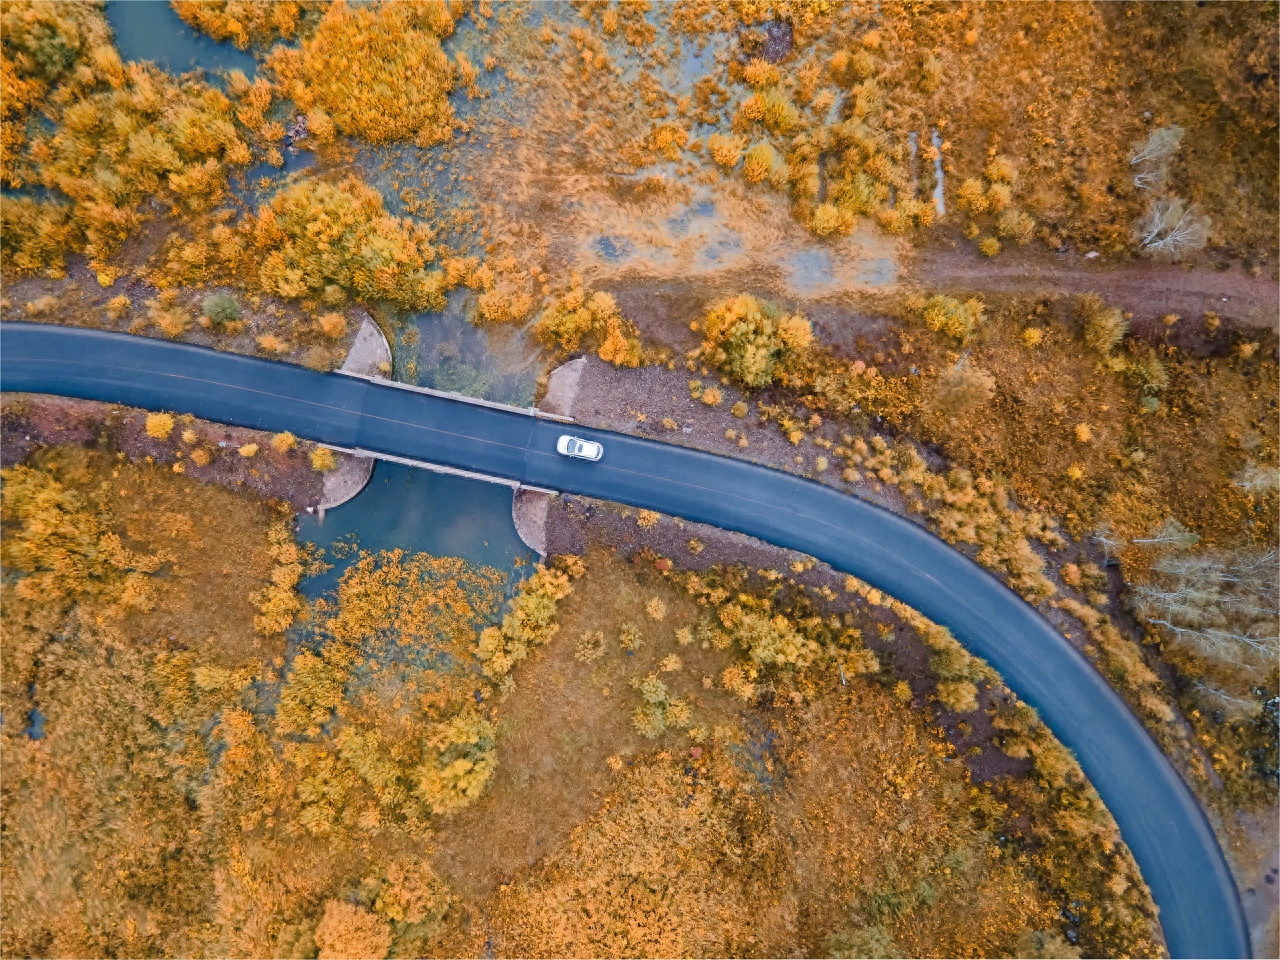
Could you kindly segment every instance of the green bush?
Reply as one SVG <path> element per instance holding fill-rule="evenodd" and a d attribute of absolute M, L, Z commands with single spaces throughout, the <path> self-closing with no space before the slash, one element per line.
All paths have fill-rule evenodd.
<path fill-rule="evenodd" d="M 239 319 L 242 314 L 242 309 L 233 295 L 225 293 L 215 293 L 205 297 L 202 305 L 204 314 L 214 323 L 221 326 Z"/>

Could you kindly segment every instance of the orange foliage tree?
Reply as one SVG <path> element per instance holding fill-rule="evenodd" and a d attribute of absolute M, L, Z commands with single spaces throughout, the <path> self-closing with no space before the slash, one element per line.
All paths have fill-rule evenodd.
<path fill-rule="evenodd" d="M 207 210 L 224 195 L 227 164 L 245 163 L 252 157 L 232 114 L 230 100 L 217 89 L 196 81 L 178 83 L 149 65 L 132 64 L 109 75 L 110 87 L 85 96 L 66 107 L 51 135 L 33 140 L 29 151 L 43 185 L 57 197 L 66 197 L 70 204 L 25 201 L 11 213 L 7 202 L 4 217 L 4 247 L 19 270 L 61 269 L 63 246 L 87 254 L 103 280 L 115 279 L 106 263 L 143 218 L 140 207 L 145 200 L 158 196 L 191 211 Z"/>
<path fill-rule="evenodd" d="M 306 112 L 321 106 L 342 132 L 377 144 L 412 137 L 422 147 L 450 139 L 454 117 L 447 96 L 455 84 L 455 71 L 439 42 L 453 31 L 456 13 L 462 6 L 433 0 L 429 3 L 400 3 L 350 9 L 344 2 L 331 5 L 314 36 L 295 49 L 277 48 L 268 62 L 283 89 Z"/>
<path fill-rule="evenodd" d="M 410 310 L 443 309 L 446 283 L 444 271 L 425 269 L 437 257 L 432 229 L 421 223 L 388 215 L 378 192 L 353 176 L 337 183 L 315 177 L 287 186 L 234 227 L 218 223 L 207 236 L 187 243 L 176 237 L 167 248 L 165 270 L 155 281 L 162 286 L 208 278 L 218 267 L 241 274 L 250 289 L 287 298 L 339 303 L 350 293 L 371 300 L 386 300 Z"/>

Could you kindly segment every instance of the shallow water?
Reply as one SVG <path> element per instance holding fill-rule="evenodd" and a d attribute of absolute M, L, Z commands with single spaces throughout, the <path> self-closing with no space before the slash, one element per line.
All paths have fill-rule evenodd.
<path fill-rule="evenodd" d="M 424 312 L 409 317 L 393 348 L 397 378 L 406 382 L 521 407 L 531 406 L 539 377 L 546 367 L 546 358 L 521 330 L 510 327 L 489 329 L 471 324 L 467 316 L 475 309 L 476 293 L 465 289 L 455 289 L 447 294 L 447 306 L 443 312 Z"/>
<path fill-rule="evenodd" d="M 114 33 L 116 46 L 125 61 L 151 61 L 170 73 L 182 73 L 198 68 L 203 69 L 212 76 L 223 70 L 239 69 L 252 79 L 256 71 L 256 61 L 249 52 L 238 50 L 231 42 L 216 42 L 206 35 L 195 31 L 182 20 L 167 2 L 160 0 L 110 0 L 106 5 L 106 17 Z"/>
<path fill-rule="evenodd" d="M 389 462 L 378 462 L 366 490 L 348 503 L 328 511 L 322 524 L 316 515 L 300 515 L 298 539 L 324 548 L 332 570 L 303 582 L 301 590 L 313 598 L 335 587 L 343 571 L 355 560 L 354 553 L 344 558 L 334 556 L 334 541 L 356 542 L 360 549 L 375 552 L 395 549 L 457 557 L 514 574 L 517 560 L 531 561 L 537 558 L 519 538 L 512 520 L 512 492 L 508 487 L 434 473 Z"/>

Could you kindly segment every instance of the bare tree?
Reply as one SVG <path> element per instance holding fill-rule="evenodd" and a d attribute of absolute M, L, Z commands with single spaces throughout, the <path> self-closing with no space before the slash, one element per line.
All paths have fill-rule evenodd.
<path fill-rule="evenodd" d="M 937 382 L 933 402 L 937 410 L 945 416 L 964 416 L 985 405 L 993 398 L 996 386 L 995 380 L 990 373 L 970 363 L 966 356 L 944 372 Z"/>
<path fill-rule="evenodd" d="M 1120 551 L 1126 545 L 1126 541 L 1119 539 L 1114 529 L 1109 522 L 1104 522 L 1090 535 L 1093 541 L 1103 548 L 1104 554 L 1104 564 L 1110 566 L 1112 557 L 1111 553 Z"/>
<path fill-rule="evenodd" d="M 1137 610 L 1147 623 L 1166 629 L 1176 641 L 1198 655 L 1252 673 L 1271 669 L 1280 654 L 1280 611 L 1277 603 L 1280 586 L 1277 579 L 1276 552 L 1231 556 L 1171 554 L 1163 557 L 1152 567 L 1156 575 L 1153 584 L 1137 588 Z"/>
<path fill-rule="evenodd" d="M 1201 249 L 1207 244 L 1211 225 L 1211 219 L 1198 212 L 1194 205 L 1188 207 L 1179 197 L 1156 199 L 1150 206 L 1146 215 L 1137 226 L 1137 235 L 1142 249 L 1153 254 L 1177 259 L 1186 253 Z"/>
<path fill-rule="evenodd" d="M 1185 132 L 1180 126 L 1176 124 L 1153 130 L 1146 140 L 1137 148 L 1130 160 L 1130 165 L 1137 165 L 1145 163 L 1167 161 L 1179 148 Z"/>
<path fill-rule="evenodd" d="M 1154 129 L 1144 142 L 1137 147 L 1130 160 L 1130 165 L 1138 168 L 1134 178 L 1134 184 L 1140 189 L 1152 189 L 1163 183 L 1168 171 L 1169 162 L 1180 146 L 1184 133 L 1183 129 L 1176 125 Z"/>
<path fill-rule="evenodd" d="M 1164 521 L 1158 529 L 1149 538 L 1135 539 L 1133 543 L 1149 547 L 1173 547 L 1180 550 L 1186 550 L 1196 545 L 1200 539 L 1199 535 L 1189 530 L 1175 518 L 1170 517 Z"/>
<path fill-rule="evenodd" d="M 1277 490 L 1280 486 L 1280 471 L 1275 468 L 1260 465 L 1253 461 L 1249 461 L 1247 465 L 1233 478 L 1233 485 L 1241 488 L 1250 494 L 1260 496 Z"/>

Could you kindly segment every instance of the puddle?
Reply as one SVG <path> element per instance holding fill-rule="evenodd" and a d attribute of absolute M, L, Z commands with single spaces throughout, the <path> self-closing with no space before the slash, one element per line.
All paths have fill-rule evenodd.
<path fill-rule="evenodd" d="M 22 732 L 31 739 L 36 740 L 43 739 L 45 735 L 45 718 L 41 711 L 37 708 L 30 711 L 29 716 L 29 726 Z"/>
<path fill-rule="evenodd" d="M 896 262 L 890 256 L 866 256 L 871 251 L 870 244 L 864 245 L 854 243 L 851 249 L 816 247 L 802 248 L 784 258 L 781 262 L 788 275 L 787 283 L 795 295 L 803 297 L 820 297 L 856 286 L 885 286 L 896 282 L 898 271 Z M 863 231 L 861 227 L 850 240 L 855 242 Z"/>
<path fill-rule="evenodd" d="M 743 742 L 729 745 L 728 751 L 739 768 L 753 777 L 758 787 L 766 794 L 772 794 L 778 782 L 785 775 L 775 749 L 776 732 L 749 718 L 746 722 L 746 737 Z"/>
<path fill-rule="evenodd" d="M 199 68 L 205 70 L 213 80 L 220 71 L 239 69 L 252 79 L 256 71 L 256 61 L 249 52 L 239 50 L 230 42 L 218 42 L 188 26 L 166 2 L 141 2 L 137 0 L 109 0 L 104 13 L 114 33 L 115 44 L 124 61 L 151 61 L 167 72 L 178 74 Z"/>
<path fill-rule="evenodd" d="M 335 541 L 356 542 L 360 549 L 373 552 L 396 549 L 462 558 L 469 562 L 514 573 L 518 557 L 530 562 L 537 559 L 519 538 L 511 518 L 512 492 L 508 487 L 444 475 L 389 462 L 378 462 L 368 485 L 356 498 L 327 512 L 322 525 L 315 515 L 301 514 L 298 541 L 311 542 L 326 550 L 326 561 L 334 565 L 332 570 L 303 582 L 300 589 L 313 598 L 335 588 L 343 572 L 356 557 L 337 557 L 333 548 Z"/>

